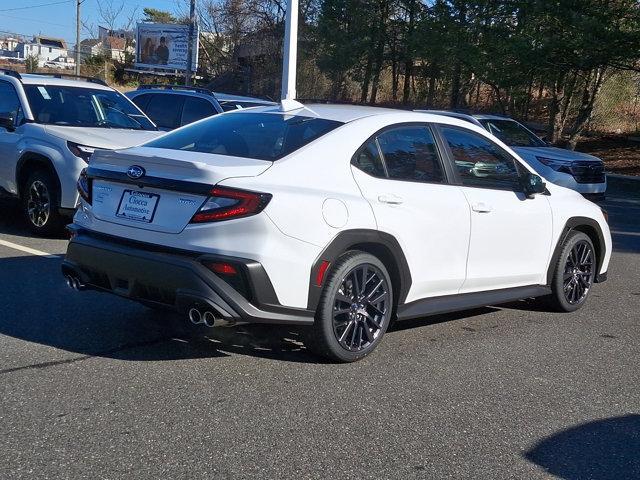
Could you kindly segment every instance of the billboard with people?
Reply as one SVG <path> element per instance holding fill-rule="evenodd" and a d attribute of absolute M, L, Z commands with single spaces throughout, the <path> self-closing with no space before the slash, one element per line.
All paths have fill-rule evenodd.
<path fill-rule="evenodd" d="M 139 23 L 137 27 L 136 40 L 136 67 L 169 69 L 174 70 L 186 70 L 187 64 L 189 29 L 189 25 L 178 24 Z M 197 70 L 198 48 L 198 33 L 197 28 L 194 32 L 193 65 L 193 70 Z"/>

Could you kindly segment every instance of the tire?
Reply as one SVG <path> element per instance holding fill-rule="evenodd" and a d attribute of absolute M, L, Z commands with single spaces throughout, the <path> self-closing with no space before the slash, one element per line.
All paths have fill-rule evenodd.
<path fill-rule="evenodd" d="M 46 236 L 56 234 L 60 234 L 63 230 L 65 220 L 59 211 L 59 201 L 60 195 L 55 179 L 52 174 L 45 170 L 37 170 L 30 174 L 22 189 L 22 210 L 23 216 L 30 230 L 36 234 L 42 236 Z"/>
<path fill-rule="evenodd" d="M 307 333 L 306 345 L 317 354 L 335 362 L 353 362 L 361 359 L 371 353 L 380 342 L 389 325 L 393 309 L 393 295 L 391 279 L 383 263 L 375 256 L 359 251 L 349 251 L 342 255 L 335 263 L 328 273 L 316 312 L 314 324 Z M 362 280 L 366 274 L 367 280 L 362 288 Z"/>
<path fill-rule="evenodd" d="M 594 246 L 590 238 L 584 233 L 577 231 L 572 231 L 567 236 L 563 244 L 561 252 L 554 268 L 553 278 L 551 284 L 552 293 L 545 300 L 547 304 L 552 310 L 562 312 L 574 312 L 583 306 L 588 297 L 594 282 L 597 266 L 597 260 Z"/>

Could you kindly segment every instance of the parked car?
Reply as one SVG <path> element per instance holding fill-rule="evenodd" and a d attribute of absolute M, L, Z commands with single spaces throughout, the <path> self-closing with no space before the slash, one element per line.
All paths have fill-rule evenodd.
<path fill-rule="evenodd" d="M 49 234 L 60 230 L 65 222 L 73 215 L 78 199 L 76 184 L 80 172 L 95 149 L 116 149 L 143 143 L 161 134 L 154 125 L 131 101 L 98 79 L 61 75 L 20 74 L 10 70 L 0 70 L 0 182 L 0 193 L 21 199 L 23 213 L 31 229 L 37 234 Z"/>
<path fill-rule="evenodd" d="M 80 178 L 81 205 L 70 228 L 72 235 L 62 269 L 70 286 L 79 289 L 90 288 L 112 293 L 153 306 L 171 307 L 195 323 L 254 322 L 308 326 L 306 340 L 311 349 L 333 360 L 346 362 L 360 359 L 375 349 L 393 318 L 404 319 L 532 297 L 543 297 L 555 309 L 567 312 L 581 308 L 596 282 L 605 281 L 611 250 L 611 237 L 603 210 L 574 191 L 552 184 L 547 184 L 509 147 L 475 124 L 444 116 L 377 108 L 336 105 L 311 105 L 291 111 L 270 107 L 241 110 L 207 118 L 138 147 L 115 152 L 99 151 Z M 480 176 L 456 166 L 482 163 Z"/>
<path fill-rule="evenodd" d="M 161 130 L 169 131 L 207 117 L 227 111 L 258 106 L 272 106 L 276 103 L 256 98 L 215 93 L 205 88 L 199 87 L 189 87 L 177 85 L 141 85 L 138 89 L 125 94 L 156 123 Z"/>
<path fill-rule="evenodd" d="M 449 116 L 467 121 L 486 129 L 513 149 L 545 179 L 556 184 L 578 191 L 591 200 L 604 200 L 607 185 L 603 160 L 589 154 L 568 150 L 552 146 L 516 120 L 504 116 L 480 114 L 472 115 L 456 112 L 432 110 L 423 110 L 427 112 Z"/>

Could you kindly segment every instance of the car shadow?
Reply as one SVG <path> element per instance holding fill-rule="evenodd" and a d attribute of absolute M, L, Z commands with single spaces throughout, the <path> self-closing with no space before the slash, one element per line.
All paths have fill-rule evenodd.
<path fill-rule="evenodd" d="M 531 462 L 543 468 L 550 474 L 566 480 L 619 480 L 640 478 L 640 415 L 631 414 L 622 416 L 593 421 L 572 427 L 552 435 L 540 441 L 532 448 L 524 453 L 524 457 Z"/>
<path fill-rule="evenodd" d="M 327 363 L 323 359 L 311 353 L 303 344 L 304 327 L 253 324 L 209 329 L 203 326 L 194 326 L 184 317 L 171 312 L 157 311 L 113 295 L 92 291 L 76 292 L 67 286 L 60 271 L 61 257 L 50 258 L 25 255 L 0 259 L 0 303 L 3 307 L 0 316 L 0 334 L 78 354 L 71 359 L 65 358 L 59 362 L 81 361 L 93 357 L 103 357 L 131 361 L 156 361 L 222 357 L 235 354 L 295 363 Z M 492 312 L 494 307 L 473 310 L 398 322 L 390 328 L 389 334 L 410 328 L 435 324 Z M 38 364 L 25 363 L 20 365 L 0 365 L 0 373 L 25 368 L 38 368 Z"/>
<path fill-rule="evenodd" d="M 29 229 L 27 224 L 21 213 L 19 201 L 11 198 L 0 197 L 0 234 L 6 234 L 18 237 L 32 238 L 34 235 Z M 68 238 L 68 233 L 64 230 L 56 234 L 46 237 L 53 239 L 63 239 Z"/>

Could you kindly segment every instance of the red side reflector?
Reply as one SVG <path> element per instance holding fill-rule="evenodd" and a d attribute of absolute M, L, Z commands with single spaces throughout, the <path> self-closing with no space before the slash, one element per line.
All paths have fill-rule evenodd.
<path fill-rule="evenodd" d="M 318 286 L 322 286 L 326 272 L 330 264 L 331 263 L 325 260 L 321 264 L 318 270 L 318 272 L 316 278 L 316 285 Z"/>
<path fill-rule="evenodd" d="M 228 263 L 206 262 L 203 264 L 209 269 L 215 273 L 225 275 L 235 275 L 238 273 L 236 268 L 232 265 Z"/>

